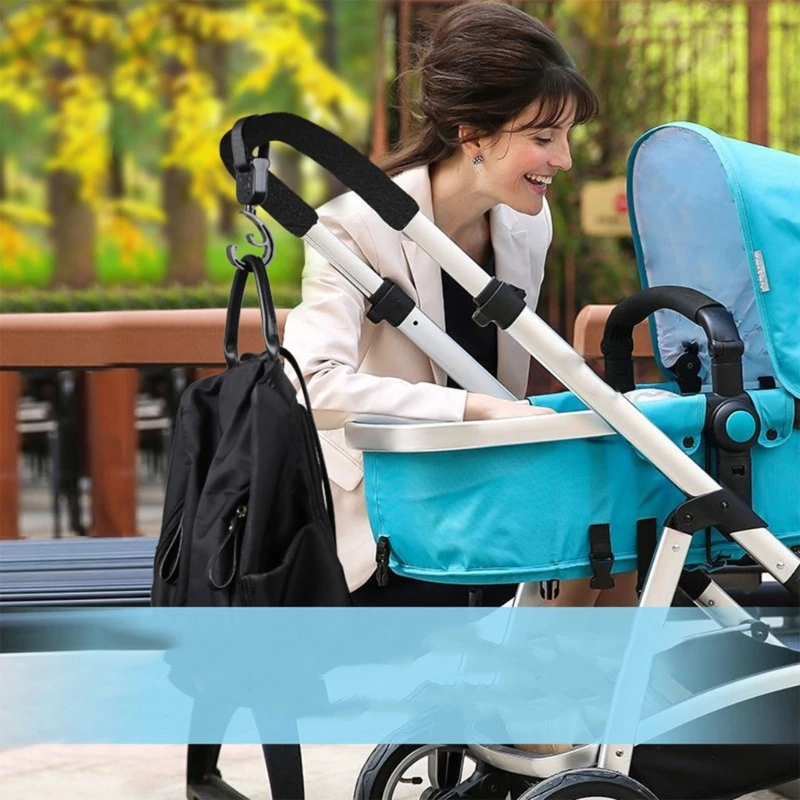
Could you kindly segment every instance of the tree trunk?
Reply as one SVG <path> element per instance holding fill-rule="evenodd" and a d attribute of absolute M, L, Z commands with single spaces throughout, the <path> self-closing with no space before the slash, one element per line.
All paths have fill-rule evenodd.
<path fill-rule="evenodd" d="M 214 82 L 216 96 L 221 100 L 226 108 L 228 104 L 229 83 L 228 76 L 230 47 L 229 43 L 222 41 L 214 41 L 209 44 L 202 56 L 207 64 L 207 68 L 211 74 Z M 227 237 L 233 236 L 236 230 L 235 225 L 236 214 L 239 207 L 237 203 L 224 195 L 220 195 L 218 202 L 217 232 L 222 236 Z M 219 3 L 210 3 L 212 7 Z"/>
<path fill-rule="evenodd" d="M 51 238 L 54 254 L 54 264 L 53 283 L 58 286 L 66 286 L 72 288 L 85 288 L 95 283 L 95 248 L 97 228 L 95 213 L 91 205 L 80 198 L 80 177 L 62 170 L 50 172 L 48 179 L 49 212 L 52 217 Z"/>
<path fill-rule="evenodd" d="M 48 210 L 52 218 L 50 237 L 53 249 L 54 270 L 52 282 L 56 285 L 74 288 L 86 288 L 96 282 L 95 267 L 95 251 L 97 228 L 95 214 L 91 205 L 80 197 L 80 176 L 62 169 L 49 172 L 47 181 L 48 197 Z M 61 101 L 61 87 L 72 74 L 71 68 L 64 62 L 59 60 L 54 63 L 51 70 L 54 92 L 52 98 L 53 109 L 57 114 Z M 51 140 L 51 152 L 57 152 L 59 133 L 55 132 Z"/>
<path fill-rule="evenodd" d="M 207 222 L 205 209 L 199 199 L 191 195 L 191 176 L 189 172 L 175 167 L 167 167 L 162 174 L 162 203 L 166 218 L 163 230 L 166 239 L 168 255 L 167 280 L 183 285 L 197 285 L 206 281 L 206 258 Z M 165 76 L 168 87 L 184 71 L 184 66 L 175 60 L 170 60 L 165 67 Z M 167 102 L 171 105 L 173 101 L 171 90 L 167 89 Z"/>
<path fill-rule="evenodd" d="M 184 285 L 198 285 L 206 280 L 206 257 L 205 250 L 207 231 L 207 223 L 205 210 L 199 200 L 191 195 L 191 176 L 186 171 L 171 167 L 164 171 L 162 179 L 162 190 L 163 206 L 166 216 L 164 228 L 168 249 L 168 280 Z"/>

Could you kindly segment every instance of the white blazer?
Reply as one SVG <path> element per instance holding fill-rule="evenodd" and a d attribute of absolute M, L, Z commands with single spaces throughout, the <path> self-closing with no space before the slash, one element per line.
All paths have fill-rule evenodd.
<path fill-rule="evenodd" d="M 307 244 L 301 303 L 287 315 L 283 345 L 296 357 L 307 384 L 332 489 L 336 519 L 338 552 L 351 592 L 366 582 L 375 570 L 375 544 L 368 521 L 364 494 L 362 454 L 345 446 L 343 424 L 364 414 L 441 421 L 463 421 L 467 392 L 447 387 L 445 373 L 396 329 L 385 322 L 376 325 L 366 319 L 366 298 L 317 252 Z M 445 328 L 441 267 L 409 238 L 387 226 L 367 204 L 351 192 L 335 198 L 318 210 L 319 220 L 378 273 L 395 281 L 435 323 Z M 537 217 L 524 215 L 500 204 L 490 212 L 490 229 L 497 278 L 525 289 L 527 305 L 535 309 L 543 277 L 545 257 L 552 238 L 552 221 L 547 203 Z M 525 397 L 530 363 L 529 355 L 506 335 L 498 335 L 498 379 L 518 398 Z M 401 173 L 394 181 L 418 202 L 419 208 L 429 219 L 434 220 L 428 168 L 424 166 Z"/>

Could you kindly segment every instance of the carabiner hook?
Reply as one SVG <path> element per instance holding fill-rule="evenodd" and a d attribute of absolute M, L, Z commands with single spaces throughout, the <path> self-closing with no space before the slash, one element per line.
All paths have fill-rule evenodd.
<path fill-rule="evenodd" d="M 258 217 L 253 206 L 248 206 L 238 212 L 252 222 L 261 236 L 263 241 L 255 241 L 255 234 L 251 233 L 246 235 L 246 241 L 252 246 L 263 250 L 260 257 L 265 267 L 270 263 L 274 254 L 274 242 L 269 231 L 266 226 Z M 247 271 L 247 267 L 237 256 L 238 245 L 233 244 L 226 246 L 226 255 L 230 264 L 238 269 Z"/>

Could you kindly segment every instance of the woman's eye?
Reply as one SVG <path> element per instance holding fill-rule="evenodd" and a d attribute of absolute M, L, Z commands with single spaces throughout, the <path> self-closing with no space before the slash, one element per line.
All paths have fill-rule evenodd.
<path fill-rule="evenodd" d="M 536 142 L 540 144 L 547 144 L 552 142 L 551 138 L 538 137 L 534 137 Z"/>

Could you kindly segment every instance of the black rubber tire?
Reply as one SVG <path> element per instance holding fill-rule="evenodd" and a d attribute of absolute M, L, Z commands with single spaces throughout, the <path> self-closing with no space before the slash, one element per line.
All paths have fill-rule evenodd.
<path fill-rule="evenodd" d="M 414 751 L 420 749 L 423 745 L 401 744 L 384 744 L 376 747 L 368 757 L 359 774 L 354 791 L 353 800 L 382 800 L 384 791 L 390 777 L 399 764 Z"/>
<path fill-rule="evenodd" d="M 580 800 L 597 797 L 608 798 L 612 800 L 659 800 L 656 796 L 641 784 L 626 775 L 610 770 L 598 768 L 586 768 L 566 771 L 547 778 L 521 795 L 518 800 Z"/>

